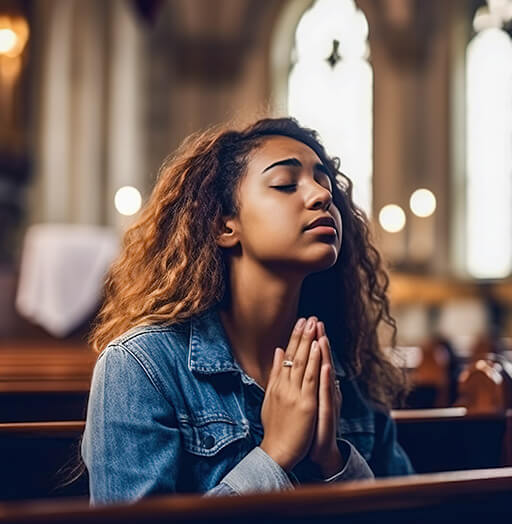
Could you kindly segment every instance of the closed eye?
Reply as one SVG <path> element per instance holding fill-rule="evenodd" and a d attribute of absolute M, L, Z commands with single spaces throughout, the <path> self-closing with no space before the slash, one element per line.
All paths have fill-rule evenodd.
<path fill-rule="evenodd" d="M 269 186 L 271 187 L 281 191 L 289 192 L 293 191 L 296 187 L 296 184 L 288 184 L 290 185 L 273 186 Z"/>

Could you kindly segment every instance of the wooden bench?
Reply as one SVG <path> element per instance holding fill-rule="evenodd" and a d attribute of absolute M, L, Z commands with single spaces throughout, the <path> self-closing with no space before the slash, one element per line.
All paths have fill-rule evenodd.
<path fill-rule="evenodd" d="M 452 401 L 452 381 L 457 379 L 453 376 L 454 361 L 455 357 L 450 351 L 447 343 L 438 337 L 433 337 L 420 347 L 421 359 L 419 365 L 415 368 L 408 370 L 409 376 L 413 387 L 407 399 L 407 406 L 414 409 L 422 409 L 438 407 L 448 407 Z"/>
<path fill-rule="evenodd" d="M 501 355 L 485 353 L 473 360 L 459 376 L 458 390 L 459 394 L 455 407 L 444 409 L 418 410 L 399 410 L 392 412 L 397 424 L 398 439 L 410 457 L 416 472 L 448 471 L 512 465 L 512 364 Z M 431 373 L 430 381 L 436 374 Z"/>
<path fill-rule="evenodd" d="M 480 413 L 473 414 L 464 407 L 424 410 L 396 410 L 392 412 L 397 428 L 397 439 L 409 456 L 416 472 L 424 473 L 496 467 L 512 465 L 512 410 L 502 413 Z"/>
<path fill-rule="evenodd" d="M 173 495 L 149 497 L 136 503 L 108 505 L 90 508 L 86 501 L 4 503 L 0 505 L 0 524 L 47 524 L 68 523 L 73 524 L 154 523 L 159 522 L 186 523 L 240 523 L 248 524 L 277 523 L 303 523 L 310 522 L 356 524 L 371 523 L 449 523 L 480 524 L 484 522 L 505 523 L 512 520 L 512 468 L 458 472 L 341 483 L 326 486 L 320 485 L 303 486 L 291 491 L 236 496 L 206 497 L 195 495 Z"/>
<path fill-rule="evenodd" d="M 54 344 L 41 344 L 14 342 L 0 344 L 0 422 L 14 422 L 68 420 L 84 418 L 92 373 L 97 356 L 84 345 Z"/>
<path fill-rule="evenodd" d="M 466 406 L 471 413 L 500 413 L 512 408 L 512 363 L 503 355 L 495 353 L 484 353 L 476 357 L 464 370 L 459 377 L 457 405 Z"/>
<path fill-rule="evenodd" d="M 21 399 L 26 401 L 46 403 L 37 422 L 38 404 L 30 417 L 20 422 L 23 410 L 15 416 L 7 417 L 10 422 L 0 424 L 0 463 L 3 467 L 0 482 L 0 499 L 28 498 L 83 495 L 87 493 L 87 481 L 85 477 L 78 483 L 59 490 L 54 490 L 60 479 L 58 471 L 78 460 L 79 451 L 78 446 L 84 425 L 85 407 L 87 391 L 82 391 L 83 397 L 74 400 L 69 395 L 76 392 L 62 381 L 49 379 L 65 372 L 74 386 L 88 391 L 90 377 L 96 356 L 88 350 L 52 349 L 49 362 L 37 363 L 48 356 L 44 351 L 25 348 L 18 362 L 15 354 L 9 357 L 10 368 L 0 371 L 0 413 L 5 413 L 7 408 L 14 410 L 18 404 L 8 404 L 6 383 L 19 388 L 17 395 L 32 395 Z M 392 414 L 397 424 L 398 440 L 407 452 L 417 472 L 422 473 L 496 467 L 512 464 L 512 412 L 471 413 L 471 407 L 428 410 L 396 410 Z M 57 416 L 50 422 L 50 415 L 56 413 L 48 405 L 50 393 L 56 396 L 65 416 Z M 28 356 L 35 362 L 32 375 L 19 371 L 26 368 Z M 34 390 L 21 392 L 21 384 Z M 3 384 L 3 390 L 1 377 L 10 377 Z M 28 479 L 27 471 L 33 472 Z"/>
<path fill-rule="evenodd" d="M 88 496 L 88 479 L 86 473 L 75 482 L 64 485 L 71 471 L 79 462 L 79 446 L 84 427 L 84 421 L 61 421 L 57 422 L 0 423 L 0 500 L 10 500 L 82 496 Z"/>
<path fill-rule="evenodd" d="M 426 473 L 496 467 L 512 465 L 512 411 L 505 414 L 477 415 L 468 414 L 465 407 L 427 410 L 399 410 L 391 412 L 397 426 L 397 438 L 409 456 L 417 473 Z M 56 489 L 63 479 L 63 473 L 78 461 L 80 439 L 85 425 L 85 421 L 61 421 L 55 422 L 0 424 L 0 461 L 3 465 L 0 480 L 0 499 L 9 500 L 29 498 L 65 497 L 86 495 L 88 490 L 86 474 L 76 483 Z M 27 472 L 32 472 L 28 478 Z"/>

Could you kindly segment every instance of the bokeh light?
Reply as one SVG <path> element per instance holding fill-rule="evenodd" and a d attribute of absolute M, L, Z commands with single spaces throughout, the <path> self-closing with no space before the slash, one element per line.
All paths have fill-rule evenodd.
<path fill-rule="evenodd" d="M 418 217 L 426 217 L 431 216 L 434 212 L 436 208 L 436 199 L 434 194 L 430 190 L 422 188 L 414 191 L 410 198 L 410 202 L 409 202 L 411 211 Z"/>
<path fill-rule="evenodd" d="M 140 192 L 134 186 L 124 186 L 117 190 L 114 198 L 115 208 L 121 215 L 130 216 L 138 212 L 141 206 L 142 200 Z"/>
<path fill-rule="evenodd" d="M 13 51 L 17 44 L 18 39 L 16 33 L 12 29 L 8 28 L 3 28 L 5 29 L 0 29 L 0 54 L 7 54 Z"/>
<path fill-rule="evenodd" d="M 382 228 L 388 232 L 393 233 L 401 231 L 404 227 L 406 222 L 406 218 L 405 214 L 403 210 L 400 206 L 393 204 L 389 204 L 382 208 L 379 214 L 379 222 Z"/>

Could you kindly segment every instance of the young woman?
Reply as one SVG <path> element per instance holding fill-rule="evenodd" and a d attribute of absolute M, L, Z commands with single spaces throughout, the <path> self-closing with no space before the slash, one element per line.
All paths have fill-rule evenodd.
<path fill-rule="evenodd" d="M 371 245 L 366 217 L 352 202 L 352 182 L 338 170 L 338 162 L 328 157 L 315 132 L 299 126 L 293 118 L 263 119 L 242 130 L 219 128 L 188 138 L 175 155 L 164 163 L 152 195 L 137 222 L 125 234 L 123 250 L 107 280 L 105 302 L 90 340 L 99 355 L 92 382 L 81 454 L 89 472 L 91 504 L 136 500 L 151 493 L 196 492 L 214 495 L 285 489 L 307 482 L 331 482 L 411 473 L 411 464 L 397 442 L 389 408 L 406 390 L 401 375 L 380 349 L 376 330 L 381 320 L 394 328 L 386 295 L 388 281 L 375 248 Z"/>

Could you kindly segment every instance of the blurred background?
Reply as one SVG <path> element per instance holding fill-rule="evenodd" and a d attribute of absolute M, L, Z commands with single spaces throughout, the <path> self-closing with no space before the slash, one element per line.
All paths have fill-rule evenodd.
<path fill-rule="evenodd" d="M 451 405 L 457 396 L 455 381 L 460 371 L 478 355 L 494 354 L 510 359 L 512 342 L 512 0 L 124 0 L 0 0 L 0 348 L 33 348 L 84 347 L 86 333 L 101 300 L 101 286 L 106 270 L 119 249 L 119 239 L 152 190 L 160 163 L 191 132 L 231 118 L 245 123 L 264 115 L 293 115 L 303 124 L 317 128 L 330 154 L 340 156 L 342 170 L 354 180 L 356 201 L 371 218 L 373 234 L 391 273 L 390 294 L 405 366 L 413 371 L 426 364 L 434 368 L 416 382 L 435 383 L 439 389 L 429 401 L 417 400 L 418 405 Z M 5 367 L 0 381 L 14 380 L 15 372 Z"/>

